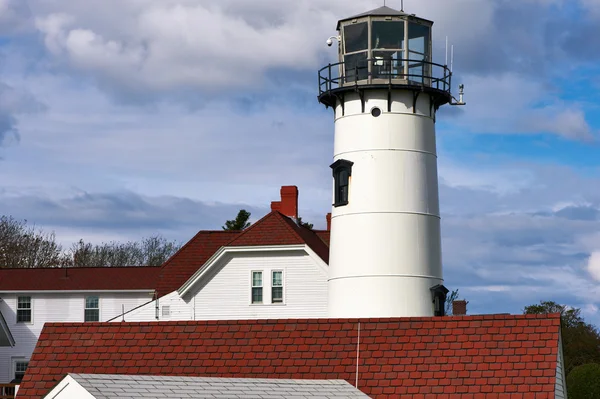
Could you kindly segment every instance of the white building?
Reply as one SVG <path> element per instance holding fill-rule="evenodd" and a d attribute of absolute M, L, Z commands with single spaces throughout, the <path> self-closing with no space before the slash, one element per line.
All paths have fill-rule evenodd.
<path fill-rule="evenodd" d="M 281 201 L 273 202 L 271 212 L 244 231 L 200 231 L 161 267 L 19 269 L 0 269 L 0 339 L 0 381 L 8 382 L 22 377 L 45 322 L 197 320 L 291 318 L 315 318 L 327 316 L 328 243 L 329 231 L 313 231 L 297 224 L 298 190 L 294 185 L 281 188 Z"/>
<path fill-rule="evenodd" d="M 55 268 L 33 269 L 0 269 L 0 381 L 7 382 L 20 379 L 23 375 L 43 327 L 46 322 L 91 322 L 106 321 L 152 300 L 155 292 L 155 286 L 161 267 L 127 268 Z"/>

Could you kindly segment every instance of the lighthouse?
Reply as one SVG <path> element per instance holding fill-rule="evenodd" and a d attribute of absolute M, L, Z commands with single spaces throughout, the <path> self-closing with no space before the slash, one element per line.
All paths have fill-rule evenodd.
<path fill-rule="evenodd" d="M 432 22 L 385 6 L 374 10 L 340 20 L 337 26 L 338 35 L 327 40 L 329 46 L 337 41 L 339 61 L 319 70 L 319 102 L 333 110 L 335 129 L 333 162 L 331 166 L 333 181 L 328 297 L 329 316 L 333 318 L 433 316 L 443 315 L 444 303 L 448 291 L 443 284 L 435 124 L 437 111 L 442 105 L 453 103 L 450 67 L 432 62 Z"/>

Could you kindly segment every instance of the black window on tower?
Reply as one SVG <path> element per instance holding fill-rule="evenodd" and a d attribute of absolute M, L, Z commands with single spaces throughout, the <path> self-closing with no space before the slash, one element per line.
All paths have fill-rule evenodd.
<path fill-rule="evenodd" d="M 331 165 L 334 181 L 334 205 L 335 207 L 347 205 L 349 196 L 349 186 L 351 173 L 353 162 L 341 159 Z"/>

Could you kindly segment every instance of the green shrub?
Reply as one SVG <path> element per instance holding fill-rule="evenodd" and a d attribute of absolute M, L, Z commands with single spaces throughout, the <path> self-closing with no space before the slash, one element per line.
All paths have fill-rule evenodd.
<path fill-rule="evenodd" d="M 589 364 L 585 364 L 574 368 L 569 374 L 567 378 L 568 399 L 595 399 L 600 398 L 600 364 L 591 363 Z"/>

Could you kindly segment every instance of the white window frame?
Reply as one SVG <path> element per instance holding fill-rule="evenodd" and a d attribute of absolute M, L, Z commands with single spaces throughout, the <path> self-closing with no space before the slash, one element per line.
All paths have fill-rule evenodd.
<path fill-rule="evenodd" d="M 24 357 L 15 357 L 17 358 L 12 358 L 12 371 L 11 376 L 12 376 L 11 380 L 14 379 L 16 379 L 17 369 L 17 365 L 20 363 L 27 363 L 27 367 L 30 361 L 28 359 Z"/>
<path fill-rule="evenodd" d="M 17 324 L 33 324 L 33 297 L 30 295 L 17 295 L 16 300 L 16 309 L 15 320 Z M 19 308 L 19 298 L 29 298 L 29 310 L 30 314 L 29 321 L 19 321 L 18 316 L 19 310 L 27 310 L 27 308 Z"/>
<path fill-rule="evenodd" d="M 97 322 L 101 321 L 100 308 L 100 297 L 97 295 L 89 295 L 84 297 L 84 322 Z M 98 320 L 86 320 L 86 311 L 88 310 L 97 310 L 98 312 Z M 88 304 L 87 302 L 88 298 L 96 298 L 97 300 L 97 308 L 88 308 Z"/>
<path fill-rule="evenodd" d="M 164 318 L 170 318 L 171 316 L 171 310 L 170 305 L 162 305 L 161 308 L 161 316 Z"/>
<path fill-rule="evenodd" d="M 271 270 L 271 304 L 278 305 L 284 304 L 285 302 L 285 276 L 284 271 L 280 269 L 275 269 L 277 270 Z M 273 290 L 275 288 L 281 288 L 281 300 L 279 301 L 275 301 L 274 299 Z M 272 283 L 274 283 L 274 274 L 277 273 L 281 273 L 281 286 L 276 286 Z"/>
<path fill-rule="evenodd" d="M 264 285 L 264 271 L 262 270 L 252 270 L 250 274 L 250 287 L 251 285 L 250 294 L 250 304 L 255 305 L 262 305 L 265 303 L 264 292 L 265 294 Z M 255 288 L 260 288 L 261 290 L 261 301 L 259 302 L 255 302 L 254 303 L 253 292 Z M 254 274 L 257 273 L 261 273 L 261 285 L 259 286 L 255 286 L 254 283 Z"/>

